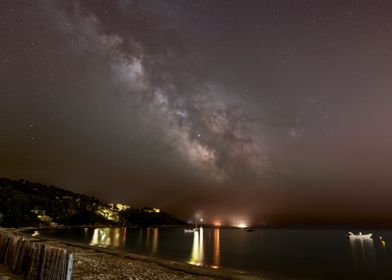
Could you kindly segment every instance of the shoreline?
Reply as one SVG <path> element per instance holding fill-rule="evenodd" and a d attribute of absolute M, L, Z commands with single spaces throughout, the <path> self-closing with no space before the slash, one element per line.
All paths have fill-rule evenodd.
<path fill-rule="evenodd" d="M 34 236 L 43 242 L 53 243 L 54 242 L 67 246 L 70 250 L 74 252 L 74 266 L 73 279 L 141 279 L 212 279 L 222 279 L 245 280 L 262 279 L 267 280 L 263 276 L 241 271 L 224 268 L 220 268 L 216 269 L 207 267 L 192 265 L 184 262 L 155 257 L 134 253 L 130 253 L 108 248 L 96 247 L 77 242 L 47 237 Z M 28 228 L 8 229 L 10 231 L 26 237 L 31 237 L 31 235 L 24 232 L 28 230 L 36 230 L 59 229 L 61 228 L 37 228 L 32 227 Z M 137 270 L 138 276 L 134 277 L 131 270 Z M 117 274 L 122 273 L 122 276 Z M 167 277 L 161 276 L 166 275 Z"/>

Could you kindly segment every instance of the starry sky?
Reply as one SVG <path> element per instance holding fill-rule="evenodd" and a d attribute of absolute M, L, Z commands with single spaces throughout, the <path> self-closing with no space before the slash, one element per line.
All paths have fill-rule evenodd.
<path fill-rule="evenodd" d="M 301 0 L 186 0 L 115 0 L 19 1 L 2 0 L 0 7 L 0 176 L 33 180 L 96 196 L 109 202 L 116 201 L 134 205 L 159 207 L 186 219 L 198 211 L 209 221 L 279 224 L 392 224 L 390 198 L 392 194 L 392 2 L 385 0 L 331 1 Z"/>

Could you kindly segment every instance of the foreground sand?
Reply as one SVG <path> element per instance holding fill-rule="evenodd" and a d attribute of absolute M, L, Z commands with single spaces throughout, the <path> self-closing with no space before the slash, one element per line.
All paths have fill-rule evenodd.
<path fill-rule="evenodd" d="M 241 272 L 223 269 L 213 269 L 195 266 L 168 260 L 126 253 L 108 249 L 87 247 L 80 244 L 73 244 L 71 249 L 74 253 L 74 262 L 73 279 L 91 280 L 94 279 L 104 280 L 109 279 L 148 280 L 165 280 L 186 279 L 195 280 L 240 279 L 252 280 L 255 279 L 265 279 L 260 276 L 252 275 Z"/>
<path fill-rule="evenodd" d="M 144 261 L 133 260 L 123 257 L 116 256 L 85 249 L 77 249 L 74 254 L 75 258 L 74 264 L 73 279 L 81 279 L 85 280 L 90 279 L 127 279 L 132 280 L 153 279 L 161 280 L 180 279 L 198 279 L 202 280 L 213 279 L 217 279 L 217 277 L 200 276 L 164 267 L 156 263 Z"/>

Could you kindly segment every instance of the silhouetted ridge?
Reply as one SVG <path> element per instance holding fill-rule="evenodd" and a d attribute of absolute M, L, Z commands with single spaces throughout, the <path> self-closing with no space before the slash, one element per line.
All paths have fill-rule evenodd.
<path fill-rule="evenodd" d="M 4 178 L 0 178 L 0 226 L 7 227 L 35 226 L 80 225 L 112 225 L 145 226 L 178 225 L 184 224 L 184 222 L 167 213 L 163 212 L 159 209 L 146 207 L 142 208 L 134 208 L 127 205 L 119 204 L 110 204 L 93 197 L 82 194 L 76 193 L 54 186 L 48 186 L 38 183 L 34 183 L 24 180 L 15 180 Z"/>

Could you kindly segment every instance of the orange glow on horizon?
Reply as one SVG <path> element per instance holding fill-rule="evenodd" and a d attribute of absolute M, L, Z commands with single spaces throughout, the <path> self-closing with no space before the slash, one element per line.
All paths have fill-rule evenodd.
<path fill-rule="evenodd" d="M 220 221 L 214 221 L 213 225 L 216 227 L 220 227 L 222 225 Z"/>

